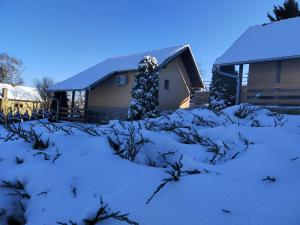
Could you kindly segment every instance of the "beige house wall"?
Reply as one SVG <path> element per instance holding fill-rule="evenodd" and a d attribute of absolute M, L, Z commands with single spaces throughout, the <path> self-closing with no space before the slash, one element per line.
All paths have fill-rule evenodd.
<path fill-rule="evenodd" d="M 6 116 L 9 111 L 10 111 L 11 108 L 12 112 L 16 112 L 17 108 L 19 108 L 19 112 L 22 114 L 23 114 L 28 110 L 30 116 L 31 114 L 31 113 L 34 108 L 38 109 L 40 106 L 40 102 L 26 101 L 6 99 L 0 99 L 0 111 L 1 109 Z"/>
<path fill-rule="evenodd" d="M 281 62 L 280 82 L 276 82 L 277 66 L 277 62 L 275 61 L 269 62 L 265 62 L 250 64 L 249 67 L 248 85 L 248 89 L 255 88 L 300 88 L 300 59 L 294 59 L 292 60 L 285 60 Z"/>
<path fill-rule="evenodd" d="M 269 62 L 265 62 L 250 64 L 249 67 L 248 86 L 243 88 L 242 98 L 244 102 L 248 102 L 253 104 L 276 105 L 300 105 L 300 59 L 292 59 L 290 60 L 286 60 L 280 61 L 281 65 L 279 67 L 277 61 Z M 258 93 L 260 93 L 259 97 L 256 97 Z"/>
<path fill-rule="evenodd" d="M 101 118 L 120 118 L 122 119 L 127 117 L 127 112 L 129 104 L 131 100 L 131 91 L 135 73 L 132 72 L 124 74 L 128 76 L 128 84 L 123 86 L 116 86 L 114 83 L 115 76 L 112 76 L 96 87 L 90 90 L 88 98 L 88 111 L 95 111 L 99 112 Z M 181 57 L 177 57 L 164 68 L 160 70 L 159 83 L 159 99 L 160 109 L 165 110 L 177 109 L 181 107 L 185 108 L 189 106 L 189 102 L 191 85 Z M 169 90 L 164 90 L 164 81 L 169 79 Z"/>

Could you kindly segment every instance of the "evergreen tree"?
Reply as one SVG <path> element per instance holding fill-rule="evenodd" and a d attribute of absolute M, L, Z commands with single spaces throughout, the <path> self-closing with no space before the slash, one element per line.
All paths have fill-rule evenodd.
<path fill-rule="evenodd" d="M 286 19 L 300 16 L 300 12 L 298 4 L 296 0 L 286 0 L 283 4 L 283 6 L 274 6 L 273 10 L 274 16 L 273 16 L 268 13 L 268 17 L 271 22 L 276 21 L 282 20 Z"/>
<path fill-rule="evenodd" d="M 138 70 L 136 75 L 131 93 L 132 97 L 129 108 L 128 113 L 128 119 L 139 119 L 155 117 L 159 116 L 159 107 L 158 109 L 159 103 L 158 99 L 159 89 L 159 79 L 158 66 L 156 58 L 151 56 L 145 56 L 140 62 L 138 66 Z"/>
<path fill-rule="evenodd" d="M 213 71 L 212 81 L 210 87 L 210 91 L 209 108 L 219 110 L 235 104 L 236 92 L 237 81 L 234 79 L 220 74 L 216 71 Z M 237 76 L 237 73 L 234 66 L 222 66 L 224 67 L 220 67 L 220 70 L 226 73 L 232 74 L 236 74 Z"/>
<path fill-rule="evenodd" d="M 20 123 L 22 121 L 22 117 L 19 111 L 19 109 L 17 109 L 13 117 L 14 122 L 16 123 Z"/>
<path fill-rule="evenodd" d="M 35 120 L 39 118 L 37 116 L 37 112 L 36 108 L 33 108 L 31 115 L 31 120 Z"/>
<path fill-rule="evenodd" d="M 0 114 L 0 124 L 5 124 L 5 117 L 3 112 L 1 109 Z"/>
<path fill-rule="evenodd" d="M 23 115 L 23 121 L 29 121 L 30 118 L 27 108 L 25 112 Z"/>
<path fill-rule="evenodd" d="M 6 121 L 8 124 L 13 123 L 13 115 L 12 110 L 10 107 L 6 117 Z"/>

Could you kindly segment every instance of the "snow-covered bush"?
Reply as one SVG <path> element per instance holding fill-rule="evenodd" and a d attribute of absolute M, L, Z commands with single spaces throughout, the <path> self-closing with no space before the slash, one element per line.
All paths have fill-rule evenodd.
<path fill-rule="evenodd" d="M 165 173 L 168 174 L 168 177 L 163 179 L 162 182 L 156 189 L 150 197 L 146 202 L 146 204 L 149 204 L 150 202 L 159 191 L 167 184 L 172 182 L 176 182 L 180 180 L 182 176 L 192 175 L 205 174 L 209 173 L 209 171 L 205 169 L 203 170 L 194 169 L 190 170 L 183 170 L 183 166 L 182 159 L 181 157 L 179 160 L 174 162 L 168 163 L 168 167 L 169 166 L 167 170 L 165 170 Z"/>
<path fill-rule="evenodd" d="M 25 142 L 33 144 L 32 145 L 33 149 L 43 150 L 49 147 L 49 138 L 45 140 L 42 137 L 43 133 L 39 133 L 31 126 L 29 130 L 24 129 L 21 124 L 16 125 L 14 124 L 8 124 L 6 127 L 9 133 L 8 134 L 6 140 L 14 140 L 15 137 L 23 139 Z"/>
<path fill-rule="evenodd" d="M 254 106 L 252 106 L 249 104 L 244 103 L 240 105 L 238 109 L 234 112 L 234 115 L 240 119 L 244 119 L 248 116 L 252 114 L 256 111 L 258 110 L 258 108 Z"/>
<path fill-rule="evenodd" d="M 14 181 L 2 180 L 0 186 L 1 189 L 5 190 L 7 198 L 10 198 L 10 202 L 15 207 L 12 207 L 8 205 L 6 206 L 7 208 L 1 210 L 2 212 L 2 216 L 0 219 L 1 224 L 16 225 L 21 225 L 26 224 L 25 210 L 25 201 L 30 199 L 31 197 L 30 195 L 25 188 L 25 184 L 18 180 Z"/>
<path fill-rule="evenodd" d="M 138 71 L 135 77 L 134 83 L 131 91 L 132 99 L 129 106 L 128 113 L 128 119 L 141 119 L 149 117 L 157 117 L 159 114 L 159 109 L 158 107 L 159 103 L 158 99 L 159 85 L 159 81 L 158 66 L 156 58 L 151 56 L 145 56 L 140 62 L 138 66 Z"/>
<path fill-rule="evenodd" d="M 145 138 L 142 133 L 140 128 L 139 127 L 134 125 L 131 121 L 129 126 L 124 125 L 118 128 L 114 127 L 112 127 L 112 134 L 108 135 L 108 140 L 111 147 L 114 150 L 115 154 L 119 155 L 122 158 L 132 161 L 134 161 L 142 146 L 151 141 L 148 140 L 150 139 Z"/>

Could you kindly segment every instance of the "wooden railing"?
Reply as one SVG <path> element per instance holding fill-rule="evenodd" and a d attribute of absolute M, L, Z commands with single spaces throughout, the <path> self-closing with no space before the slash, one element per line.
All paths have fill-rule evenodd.
<path fill-rule="evenodd" d="M 66 107 L 61 107 L 59 110 L 59 118 L 62 120 L 73 121 L 84 122 L 85 120 L 85 114 L 84 110 L 76 108 Z"/>
<path fill-rule="evenodd" d="M 268 105 L 280 105 L 299 106 L 300 104 L 300 87 L 270 87 L 266 88 L 266 87 L 253 86 L 251 87 L 243 87 L 242 90 L 242 102 L 245 102 L 253 104 Z"/>

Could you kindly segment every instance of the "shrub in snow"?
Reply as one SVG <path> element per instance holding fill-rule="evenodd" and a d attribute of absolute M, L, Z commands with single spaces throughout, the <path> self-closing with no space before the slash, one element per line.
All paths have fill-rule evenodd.
<path fill-rule="evenodd" d="M 127 159 L 131 161 L 134 161 L 142 146 L 151 141 L 149 141 L 149 140 L 142 135 L 141 128 L 139 127 L 134 126 L 133 122 L 131 122 L 129 126 L 124 125 L 122 128 L 118 128 L 112 127 L 112 131 L 113 135 L 108 135 L 108 140 L 110 145 L 116 154 L 120 156 L 122 158 Z"/>
<path fill-rule="evenodd" d="M 21 164 L 25 161 L 24 160 L 18 157 L 16 157 L 16 161 L 15 159 L 16 164 Z"/>
<path fill-rule="evenodd" d="M 180 180 L 182 176 L 190 175 L 194 175 L 206 173 L 209 173 L 209 171 L 205 169 L 203 170 L 194 169 L 192 170 L 183 170 L 183 165 L 181 159 L 182 159 L 181 157 L 178 161 L 170 163 L 168 163 L 169 167 L 169 169 L 165 171 L 168 175 L 168 177 L 163 179 L 162 182 L 156 189 L 150 197 L 146 202 L 146 204 L 149 204 L 150 202 L 159 191 L 167 184 L 172 182 L 176 182 Z"/>
<path fill-rule="evenodd" d="M 128 224 L 134 225 L 138 225 L 138 223 L 128 218 L 128 213 L 123 214 L 119 211 L 111 212 L 110 207 L 109 209 L 108 204 L 103 202 L 102 197 L 100 200 L 100 205 L 95 215 L 94 215 L 90 218 L 84 219 L 84 221 L 85 225 L 95 225 L 102 221 L 109 219 L 112 219 L 120 221 L 125 222 Z"/>
<path fill-rule="evenodd" d="M 258 110 L 258 108 L 250 105 L 251 104 L 247 104 L 243 103 L 245 104 L 241 104 L 238 109 L 234 112 L 234 115 L 240 119 L 244 119 L 248 116 L 252 114 L 256 111 Z"/>
<path fill-rule="evenodd" d="M 266 177 L 262 179 L 262 181 L 266 181 L 275 182 L 276 180 L 276 178 L 274 177 L 266 176 Z"/>
<path fill-rule="evenodd" d="M 159 110 L 158 108 L 159 104 L 158 100 L 159 86 L 159 81 L 158 66 L 156 58 L 151 56 L 145 56 L 140 62 L 138 66 L 138 71 L 136 75 L 131 93 L 132 99 L 129 106 L 128 113 L 128 119 L 141 119 L 149 117 L 157 117 L 159 114 Z"/>
<path fill-rule="evenodd" d="M 11 205 L 7 205 L 7 210 L 3 209 L 4 214 L 2 216 L 7 218 L 0 218 L 1 223 L 1 219 L 5 219 L 7 224 L 10 225 L 21 225 L 26 224 L 26 220 L 25 213 L 26 210 L 24 205 L 24 201 L 29 199 L 31 198 L 30 194 L 26 191 L 25 186 L 23 183 L 18 180 L 14 181 L 16 182 L 2 180 L 2 185 L 1 183 L 0 188 L 5 189 L 8 191 L 7 195 L 5 196 L 10 196 L 14 197 L 11 200 Z"/>
<path fill-rule="evenodd" d="M 197 126 L 209 127 L 213 128 L 211 127 L 215 127 L 219 125 L 217 122 L 211 120 L 207 120 L 203 118 L 205 117 L 195 114 L 193 119 L 192 122 L 194 124 Z"/>
<path fill-rule="evenodd" d="M 43 150 L 49 147 L 49 138 L 46 140 L 45 141 L 42 137 L 42 133 L 37 133 L 31 126 L 29 130 L 24 129 L 19 123 L 17 127 L 15 124 L 8 124 L 6 128 L 9 132 L 6 138 L 6 140 L 13 140 L 14 137 L 20 138 L 29 143 L 31 143 L 34 149 Z"/>
<path fill-rule="evenodd" d="M 274 127 L 283 127 L 287 121 L 285 119 L 283 114 L 276 114 L 278 113 L 274 114 L 273 119 L 274 123 Z"/>
<path fill-rule="evenodd" d="M 210 90 L 209 107 L 214 110 L 220 110 L 229 106 L 231 106 L 235 104 L 236 91 L 236 87 L 237 83 L 235 79 L 219 74 L 215 69 L 213 72 L 212 81 L 210 86 Z M 220 68 L 221 71 L 232 74 L 238 74 L 235 70 L 234 66 L 224 66 Z"/>
<path fill-rule="evenodd" d="M 93 125 L 89 125 L 82 123 L 74 123 L 74 124 L 70 126 L 76 128 L 85 133 L 92 136 L 101 136 L 105 134 L 105 132 L 103 130 L 99 129 L 97 129 L 97 126 Z"/>
<path fill-rule="evenodd" d="M 111 219 L 127 223 L 128 224 L 134 225 L 138 225 L 138 223 L 128 218 L 129 214 L 127 213 L 124 214 L 120 212 L 122 211 L 117 211 L 111 212 L 110 208 L 109 208 L 108 204 L 103 202 L 102 197 L 101 197 L 100 201 L 100 205 L 96 212 L 94 212 L 82 221 L 84 222 L 78 224 L 91 225 L 95 225 L 99 224 L 103 221 Z M 69 220 L 69 223 L 65 222 L 57 222 L 57 224 L 64 225 L 77 225 L 77 223 L 71 220 Z"/>

